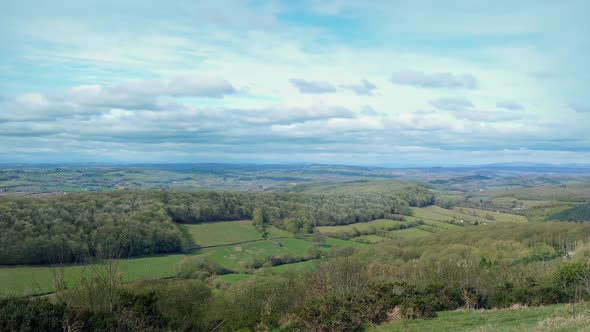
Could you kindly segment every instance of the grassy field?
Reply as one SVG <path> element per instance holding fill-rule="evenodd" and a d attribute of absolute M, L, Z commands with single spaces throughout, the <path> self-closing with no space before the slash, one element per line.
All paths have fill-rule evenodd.
<path fill-rule="evenodd" d="M 289 264 L 285 264 L 273 267 L 265 268 L 265 270 L 271 271 L 275 273 L 280 273 L 286 271 L 309 271 L 314 269 L 319 262 L 319 260 L 311 260 Z M 229 274 L 218 276 L 217 275 L 216 280 L 232 285 L 241 281 L 246 280 L 254 276 L 253 274 L 237 273 L 233 274 Z"/>
<path fill-rule="evenodd" d="M 269 268 L 272 272 L 278 273 L 286 271 L 308 271 L 312 270 L 316 267 L 320 260 L 308 260 L 310 261 L 305 261 L 291 264 L 287 264 L 276 266 Z"/>
<path fill-rule="evenodd" d="M 483 222 L 525 222 L 528 220 L 524 216 L 477 209 L 467 208 L 455 208 L 452 210 L 445 209 L 437 206 L 430 206 L 423 208 L 413 208 L 414 216 L 425 220 L 438 221 L 448 221 L 453 219 L 458 222 L 461 220 L 472 223 L 476 221 Z M 488 220 L 485 216 L 491 216 L 496 220 Z"/>
<path fill-rule="evenodd" d="M 497 205 L 514 205 L 512 204 L 522 205 L 525 209 L 528 208 L 545 204 L 550 203 L 550 201 L 544 200 L 534 200 L 518 199 L 515 197 L 498 197 L 492 199 L 492 202 Z"/>
<path fill-rule="evenodd" d="M 322 234 L 328 235 L 340 232 L 347 232 L 352 231 L 356 229 L 362 232 L 367 231 L 372 228 L 380 229 L 384 229 L 390 227 L 398 225 L 407 225 L 409 222 L 402 221 L 398 221 L 386 219 L 379 219 L 364 223 L 358 223 L 346 225 L 334 226 L 319 226 L 315 228 Z"/>
<path fill-rule="evenodd" d="M 353 191 L 357 193 L 391 192 L 401 192 L 407 187 L 413 185 L 410 182 L 394 180 L 360 180 L 358 181 L 338 182 L 340 183 L 332 182 L 323 182 L 299 185 L 292 187 L 291 191 L 299 192 L 322 193 L 330 192 L 333 193 L 349 193 Z"/>
<path fill-rule="evenodd" d="M 252 224 L 250 220 L 242 221 L 228 221 L 193 224 L 183 224 L 178 226 L 191 236 L 195 244 L 199 246 L 206 246 L 228 244 L 245 241 L 256 240 L 263 239 L 261 235 Z M 293 234 L 274 227 L 268 227 L 269 237 L 274 237 L 293 236 Z"/>
<path fill-rule="evenodd" d="M 392 238 L 400 237 L 403 238 L 409 239 L 421 237 L 426 236 L 433 234 L 434 233 L 418 228 L 407 228 L 409 229 L 397 230 L 388 232 L 388 236 Z"/>
<path fill-rule="evenodd" d="M 511 332 L 530 331 L 588 331 L 590 325 L 589 304 L 583 303 L 577 305 L 578 316 L 572 317 L 572 304 L 514 309 L 490 310 L 467 310 L 440 312 L 438 317 L 432 320 L 399 321 L 394 323 L 388 323 L 373 327 L 368 327 L 368 331 L 384 332 L 389 331 L 470 331 L 486 332 L 499 331 Z"/>
<path fill-rule="evenodd" d="M 491 221 L 502 222 L 526 222 L 527 220 L 525 216 L 505 213 L 485 210 L 470 208 L 459 207 L 459 208 L 455 207 L 452 211 L 457 211 L 467 215 L 476 217 L 485 220 L 487 216 L 492 216 L 494 219 Z"/>
<path fill-rule="evenodd" d="M 585 201 L 590 199 L 590 182 L 582 182 L 578 183 L 563 185 L 554 185 L 538 186 L 526 188 L 517 188 L 506 190 L 489 191 L 488 194 L 495 197 L 514 197 L 518 199 L 528 200 L 551 201 L 559 201 L 578 202 Z"/>
<path fill-rule="evenodd" d="M 405 221 L 399 221 L 384 219 L 378 219 L 370 222 L 336 226 L 320 226 L 315 228 L 321 233 L 328 236 L 340 233 L 353 234 L 355 229 L 361 232 L 366 232 L 372 230 L 379 230 L 397 226 L 409 226 L 411 228 L 387 231 L 389 235 L 394 238 L 398 237 L 413 238 L 425 236 L 441 231 L 461 228 L 460 224 L 453 224 L 446 222 L 456 216 L 458 222 L 462 220 L 468 221 L 483 220 L 483 219 L 466 214 L 451 210 L 444 209 L 436 206 L 431 206 L 424 208 L 413 208 L 414 216 L 404 216 Z M 389 239 L 381 234 L 379 235 L 371 234 L 369 235 L 362 235 L 351 238 L 351 241 L 366 243 L 377 243 Z M 497 215 L 503 221 L 514 215 L 500 214 Z M 470 209 L 473 211 L 465 211 L 468 213 L 482 213 L 483 210 Z M 514 216 L 516 220 L 527 219 L 522 216 Z M 423 222 L 422 226 L 417 224 L 418 221 Z"/>
<path fill-rule="evenodd" d="M 258 256 L 268 257 L 288 255 L 293 257 L 298 256 L 305 256 L 307 252 L 313 245 L 310 239 L 304 238 L 262 239 L 249 221 L 241 222 L 224 222 L 193 225 L 186 225 L 196 240 L 209 245 L 260 239 L 259 241 L 233 245 L 202 249 L 195 252 L 190 255 L 207 255 L 215 261 L 226 268 L 239 271 L 244 270 L 244 263 Z M 48 266 L 17 266 L 15 267 L 0 267 L 0 294 L 37 294 L 53 291 L 53 269 Z M 125 281 L 171 277 L 177 274 L 176 266 L 186 256 L 182 254 L 176 254 L 119 260 L 118 269 Z M 65 271 L 66 281 L 70 287 L 80 280 L 80 276 L 89 276 L 92 268 L 92 266 L 66 266 Z M 366 244 L 330 238 L 326 238 L 325 244 L 320 248 L 326 251 L 335 247 L 344 246 L 362 247 Z M 271 236 L 291 236 L 293 234 L 273 228 L 270 231 Z M 276 267 L 278 270 L 293 268 L 311 263 L 305 262 Z M 228 234 L 227 240 L 222 234 Z M 224 278 L 233 278 L 229 276 Z"/>
<path fill-rule="evenodd" d="M 359 236 L 352 239 L 352 241 L 355 241 L 363 243 L 368 243 L 372 244 L 381 242 L 387 240 L 388 240 L 388 238 L 376 235 L 361 235 L 363 236 Z"/>
<path fill-rule="evenodd" d="M 288 255 L 291 256 L 302 256 L 312 247 L 312 243 L 302 239 L 289 238 L 285 239 L 268 240 L 246 243 L 238 245 L 212 248 L 208 248 L 198 251 L 195 255 L 206 255 L 224 267 L 233 270 L 240 270 L 245 268 L 244 263 L 255 257 L 267 257 Z"/>
<path fill-rule="evenodd" d="M 17 267 L 4 267 L 0 268 L 0 294 L 35 294 L 53 291 L 53 268 L 46 266 L 19 266 Z M 124 281 L 131 281 L 136 280 L 168 277 L 176 275 L 176 264 L 181 261 L 184 255 L 168 255 L 122 260 L 119 261 L 118 271 L 120 271 Z M 87 276 L 91 275 L 91 266 L 69 266 L 65 268 L 65 275 L 66 281 L 69 287 L 73 286 L 83 276 Z"/>
<path fill-rule="evenodd" d="M 245 270 L 244 264 L 256 257 L 267 257 L 288 255 L 292 257 L 305 256 L 307 252 L 313 245 L 311 242 L 305 239 L 293 238 L 268 240 L 246 243 L 234 246 L 228 246 L 212 248 L 206 248 L 197 252 L 196 255 L 206 255 L 224 267 L 233 270 Z M 365 244 L 331 238 L 326 238 L 325 244 L 321 245 L 321 250 L 326 251 L 339 246 L 364 247 Z"/>

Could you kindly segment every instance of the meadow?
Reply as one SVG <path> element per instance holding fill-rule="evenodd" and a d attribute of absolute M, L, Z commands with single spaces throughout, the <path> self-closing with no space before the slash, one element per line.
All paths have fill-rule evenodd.
<path fill-rule="evenodd" d="M 586 330 L 590 321 L 590 303 L 579 303 L 574 306 L 570 304 L 564 304 L 535 307 L 528 307 L 516 306 L 512 308 L 489 310 L 461 310 L 440 312 L 437 318 L 430 320 L 400 320 L 393 323 L 387 323 L 377 326 L 368 327 L 367 331 L 383 332 L 442 331 L 469 331 L 488 332 L 553 331 L 573 332 Z M 577 315 L 572 315 L 577 310 Z"/>
<path fill-rule="evenodd" d="M 269 228 L 269 238 L 263 238 L 249 220 L 188 225 L 179 225 L 190 233 L 195 243 L 216 247 L 198 249 L 188 254 L 176 254 L 124 259 L 117 260 L 118 271 L 122 281 L 127 282 L 146 279 L 154 279 L 175 277 L 178 273 L 178 266 L 186 257 L 197 256 L 207 257 L 224 268 L 237 272 L 218 277 L 222 280 L 232 283 L 248 278 L 255 271 L 249 267 L 256 259 L 267 261 L 271 257 L 279 256 L 304 257 L 314 245 L 312 237 L 301 237 L 295 238 L 293 234 L 273 227 Z M 54 291 L 54 276 L 60 266 L 5 266 L 0 268 L 0 294 L 39 294 Z M 84 277 L 90 276 L 93 268 L 101 268 L 94 265 L 70 265 L 63 267 L 64 275 L 68 287 L 73 287 Z M 362 247 L 366 245 L 360 243 L 325 237 L 318 247 L 320 251 L 327 252 L 338 247 Z M 277 272 L 309 265 L 312 263 L 301 262 L 272 267 L 271 270 Z M 255 241 L 231 245 L 226 244 L 245 241 Z"/>
<path fill-rule="evenodd" d="M 230 244 L 240 242 L 260 240 L 264 239 L 259 231 L 252 226 L 251 220 L 243 220 L 241 221 L 224 221 L 193 224 L 182 224 L 178 226 L 190 236 L 196 247 L 203 247 Z M 293 237 L 292 233 L 271 226 L 267 228 L 268 238 L 283 237 Z"/>

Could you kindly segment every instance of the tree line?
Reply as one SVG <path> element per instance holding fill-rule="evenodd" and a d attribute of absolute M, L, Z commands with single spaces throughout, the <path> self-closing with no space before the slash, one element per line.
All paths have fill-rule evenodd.
<path fill-rule="evenodd" d="M 434 195 L 429 190 L 418 187 L 408 187 L 403 192 L 349 193 L 342 194 L 276 193 L 256 192 L 252 193 L 211 191 L 195 192 L 142 190 L 43 196 L 27 198 L 0 198 L 0 264 L 36 264 L 51 263 L 55 261 L 80 262 L 90 257 L 95 257 L 102 247 L 114 248 L 123 256 L 138 256 L 182 251 L 190 246 L 190 240 L 176 227 L 175 223 L 197 223 L 230 220 L 252 219 L 264 235 L 266 225 L 272 225 L 296 233 L 310 233 L 316 225 L 341 225 L 411 214 L 410 206 L 422 206 L 434 203 Z"/>

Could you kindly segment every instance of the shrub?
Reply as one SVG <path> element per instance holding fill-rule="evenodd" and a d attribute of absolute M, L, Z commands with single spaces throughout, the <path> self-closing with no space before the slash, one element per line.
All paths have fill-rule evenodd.
<path fill-rule="evenodd" d="M 204 280 L 209 277 L 213 275 L 221 275 L 231 273 L 233 272 L 223 267 L 218 263 L 212 260 L 207 257 L 197 256 L 187 256 L 181 261 L 177 265 L 177 269 L 179 278 L 184 279 L 193 279 Z"/>
<path fill-rule="evenodd" d="M 0 301 L 0 331 L 62 331 L 62 323 L 66 308 L 64 304 L 55 304 L 46 299 L 7 298 Z"/>
<path fill-rule="evenodd" d="M 366 309 L 362 304 L 363 302 L 358 298 L 352 295 L 340 296 L 332 295 L 322 298 L 316 298 L 309 301 L 297 311 L 298 324 L 308 331 L 353 331 L 361 327 L 364 321 Z"/>

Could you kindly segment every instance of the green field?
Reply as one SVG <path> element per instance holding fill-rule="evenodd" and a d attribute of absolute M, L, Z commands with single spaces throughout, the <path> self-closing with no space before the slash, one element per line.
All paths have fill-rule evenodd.
<path fill-rule="evenodd" d="M 586 303 L 576 304 L 578 313 L 576 317 L 572 317 L 572 304 L 538 307 L 495 310 L 463 310 L 440 312 L 437 318 L 430 320 L 403 320 L 393 323 L 388 323 L 373 327 L 368 327 L 368 331 L 384 332 L 389 331 L 476 331 L 484 332 L 501 331 L 509 332 L 532 331 L 587 331 L 590 323 L 590 305 Z"/>
<path fill-rule="evenodd" d="M 252 224 L 250 220 L 245 220 L 241 221 L 226 221 L 205 223 L 193 224 L 183 224 L 178 226 L 191 236 L 195 244 L 199 246 L 207 246 L 229 244 L 239 242 L 264 239 L 261 234 Z M 267 228 L 268 233 L 268 237 L 289 237 L 293 236 L 292 234 L 271 226 Z"/>
<path fill-rule="evenodd" d="M 263 271 L 271 271 L 274 273 L 280 273 L 286 271 L 300 271 L 304 272 L 313 270 L 320 260 L 311 260 L 289 264 L 285 264 L 271 267 L 263 269 Z M 222 275 L 215 278 L 222 282 L 227 283 L 231 285 L 250 278 L 254 276 L 253 274 L 237 273 L 230 274 Z"/>
<path fill-rule="evenodd" d="M 288 255 L 291 256 L 303 256 L 312 245 L 311 243 L 302 239 L 286 238 L 284 239 L 268 240 L 246 243 L 233 246 L 227 246 L 212 248 L 208 248 L 198 251 L 196 255 L 206 255 L 224 267 L 233 270 L 240 270 L 244 268 L 243 263 L 255 257 L 267 257 Z"/>
<path fill-rule="evenodd" d="M 278 273 L 286 271 L 310 271 L 314 269 L 320 261 L 318 260 L 308 260 L 310 261 L 305 261 L 291 264 L 287 264 L 276 266 L 269 268 L 272 272 Z"/>
<path fill-rule="evenodd" d="M 527 220 L 525 216 L 505 213 L 479 209 L 469 208 L 459 207 L 461 208 L 455 208 L 451 211 L 457 211 L 463 213 L 461 214 L 466 214 L 473 217 L 479 218 L 480 221 L 485 220 L 489 221 L 485 216 L 493 216 L 493 221 L 500 222 L 526 222 Z"/>
<path fill-rule="evenodd" d="M 373 221 L 362 223 L 358 223 L 346 225 L 332 226 L 319 226 L 315 228 L 322 234 L 328 235 L 340 232 L 347 232 L 352 231 L 355 229 L 362 232 L 370 230 L 371 228 L 382 229 L 398 225 L 407 225 L 410 223 L 403 221 L 398 221 L 386 219 L 378 219 Z"/>
<path fill-rule="evenodd" d="M 219 280 L 224 283 L 228 283 L 228 284 L 232 285 L 241 281 L 246 280 L 252 277 L 254 275 L 248 274 L 227 274 L 225 275 L 217 276 L 215 280 Z"/>
<path fill-rule="evenodd" d="M 263 239 L 249 221 L 240 222 L 224 222 L 193 225 L 185 225 L 196 240 L 207 245 L 213 245 L 252 240 L 260 240 L 240 244 L 201 249 L 190 255 L 205 255 L 226 268 L 240 271 L 245 270 L 244 264 L 256 257 L 288 256 L 295 257 L 305 256 L 307 252 L 313 245 L 309 238 L 297 238 Z M 15 267 L 0 267 L 0 294 L 35 294 L 53 291 L 53 269 L 48 266 L 17 266 Z M 167 255 L 118 260 L 118 268 L 125 282 L 144 279 L 152 279 L 175 276 L 177 272 L 176 265 L 186 256 L 182 254 Z M 92 267 L 87 265 L 65 266 L 65 278 L 70 287 L 80 280 L 80 277 L 90 275 Z M 320 247 L 325 251 L 341 246 L 363 247 L 365 244 L 326 237 L 325 244 Z M 269 233 L 273 236 L 293 236 L 290 233 L 271 227 Z M 275 267 L 272 269 L 282 270 L 312 264 L 306 262 Z M 224 240 L 223 234 L 228 234 L 228 239 Z"/>
<path fill-rule="evenodd" d="M 354 241 L 362 243 L 368 243 L 372 244 L 381 242 L 387 240 L 388 240 L 388 238 L 376 235 L 360 235 L 362 236 L 355 237 L 351 240 Z"/>
<path fill-rule="evenodd" d="M 20 266 L 18 267 L 4 267 L 0 268 L 0 294 L 35 294 L 53 291 L 53 271 L 55 270 L 47 266 Z M 177 255 L 168 255 L 122 260 L 118 261 L 118 270 L 120 271 L 124 281 L 128 281 L 168 277 L 176 275 L 176 264 L 181 261 L 184 255 L 179 254 Z M 83 276 L 90 276 L 92 267 L 88 265 L 84 266 L 69 266 L 65 267 L 65 278 L 69 287 L 73 286 Z"/>
<path fill-rule="evenodd" d="M 476 221 L 483 222 L 525 222 L 528 220 L 524 216 L 477 209 L 460 207 L 452 210 L 445 209 L 437 206 L 431 206 L 423 208 L 413 208 L 414 216 L 425 220 L 442 221 L 454 220 L 458 222 L 462 221 L 472 223 Z M 494 217 L 489 219 L 486 216 Z"/>
<path fill-rule="evenodd" d="M 418 228 L 406 228 L 408 229 L 397 230 L 388 232 L 388 236 L 392 238 L 396 238 L 399 237 L 407 239 L 409 239 L 427 236 L 432 234 L 434 233 Z"/>

